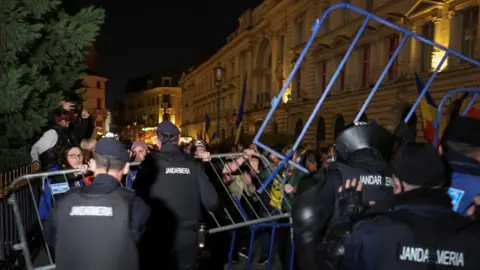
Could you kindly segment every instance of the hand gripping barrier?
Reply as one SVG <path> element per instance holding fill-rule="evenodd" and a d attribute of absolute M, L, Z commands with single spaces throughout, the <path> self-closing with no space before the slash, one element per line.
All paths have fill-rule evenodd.
<path fill-rule="evenodd" d="M 460 89 L 455 89 L 447 93 L 442 99 L 438 106 L 436 120 L 432 123 L 435 130 L 434 142 L 433 143 L 434 147 L 438 147 L 439 143 L 440 134 L 440 123 L 442 116 L 442 109 L 445 103 L 451 96 L 456 94 L 459 93 L 471 93 L 473 94 L 471 98 L 471 99 L 462 112 L 458 112 L 461 114 L 459 115 L 465 116 L 475 102 L 480 92 L 480 88 L 458 88 Z"/>
<path fill-rule="evenodd" d="M 261 250 L 263 254 L 268 253 L 268 262 L 267 269 L 271 269 L 275 238 L 277 228 L 290 228 L 292 239 L 291 223 L 276 222 L 276 220 L 289 217 L 289 214 L 282 212 L 282 207 L 276 208 L 269 204 L 272 202 L 273 193 L 258 194 L 256 191 L 256 186 L 260 186 L 263 182 L 264 177 L 271 174 L 272 167 L 269 161 L 258 153 L 254 155 L 254 158 L 246 156 L 245 153 L 229 153 L 223 154 L 212 155 L 208 165 L 212 169 L 207 171 L 208 176 L 211 181 L 217 182 L 217 193 L 223 193 L 228 197 L 227 201 L 222 202 L 223 212 L 227 215 L 222 220 L 228 220 L 228 224 L 222 224 L 212 212 L 210 214 L 218 228 L 209 229 L 208 233 L 211 234 L 232 230 L 228 258 L 228 269 L 232 269 L 231 268 L 234 253 L 239 251 L 235 249 L 241 239 L 238 238 L 238 229 L 248 228 L 247 234 L 249 234 L 248 256 L 246 265 L 246 269 L 250 269 L 254 246 L 254 242 L 256 234 L 260 234 Z M 283 193 L 279 192 L 276 194 L 282 194 L 280 198 L 281 204 L 285 202 L 286 207 L 290 207 L 288 200 L 284 200 Z M 293 256 L 294 248 L 292 244 L 290 257 L 291 259 L 290 263 L 293 268 Z M 276 177 L 281 183 L 279 189 L 283 190 L 283 182 L 280 176 Z"/>
<path fill-rule="evenodd" d="M 231 230 L 229 257 L 229 268 L 230 270 L 237 237 L 237 229 L 247 227 L 250 235 L 248 252 L 247 269 L 250 268 L 255 237 L 256 233 L 263 234 L 270 232 L 269 251 L 269 263 L 266 269 L 271 269 L 271 260 L 274 248 L 275 231 L 279 228 L 291 228 L 291 222 L 286 223 L 276 222 L 278 219 L 289 218 L 289 213 L 283 213 L 281 208 L 272 210 L 272 208 L 263 202 L 271 199 L 271 193 L 259 194 L 255 192 L 255 188 L 249 189 L 244 186 L 241 190 L 232 188 L 231 184 L 247 183 L 252 186 L 262 184 L 262 178 L 259 174 L 269 175 L 273 168 L 266 158 L 258 154 L 255 155 L 259 162 L 256 163 L 245 161 L 245 153 L 231 153 L 227 154 L 213 155 L 208 164 L 213 168 L 210 181 L 216 181 L 220 184 L 218 192 L 225 192 L 228 198 L 227 207 L 222 209 L 225 215 L 223 220 L 227 220 L 227 224 L 222 224 L 213 213 L 209 213 L 217 227 L 210 229 L 207 233 L 212 234 Z M 82 174 L 77 169 L 37 173 L 25 175 L 16 179 L 9 185 L 8 202 L 12 207 L 15 225 L 18 234 L 12 240 L 12 249 L 22 251 L 26 268 L 30 270 L 34 269 L 38 270 L 55 269 L 50 247 L 45 241 L 44 229 L 42 221 L 47 215 L 42 215 L 42 205 L 50 203 L 49 208 L 55 206 L 55 196 L 69 190 L 72 185 L 71 176 L 75 174 Z M 42 242 L 40 248 L 46 255 L 44 259 L 49 261 L 47 266 L 36 266 L 40 263 L 32 261 L 32 251 L 26 232 L 35 226 L 40 232 Z M 130 166 L 125 185 L 129 185 L 129 177 L 133 178 L 139 162 L 132 162 Z M 291 267 L 293 267 L 293 257 L 294 249 L 292 244 L 291 255 Z M 21 192 L 30 194 L 30 199 L 25 196 L 19 196 Z M 290 234 L 293 241 L 293 233 L 290 229 Z M 283 182 L 280 187 L 283 191 Z M 288 200 L 284 203 L 289 206 Z"/>
<path fill-rule="evenodd" d="M 279 93 L 271 100 L 271 108 L 256 135 L 253 142 L 256 145 L 267 150 L 282 160 L 276 167 L 271 175 L 265 180 L 263 185 L 257 190 L 262 193 L 283 166 L 287 162 L 294 166 L 298 169 L 307 172 L 307 170 L 295 162 L 291 161 L 294 153 L 298 148 L 307 130 L 316 116 L 320 108 L 346 63 L 353 50 L 368 24 L 371 20 L 380 23 L 400 32 L 403 36 L 396 49 L 383 70 L 381 74 L 354 120 L 354 122 L 359 121 L 373 97 L 378 90 L 383 80 L 409 37 L 414 38 L 420 41 L 436 48 L 445 53 L 434 70 L 405 118 L 406 123 L 412 116 L 434 80 L 448 56 L 454 56 L 462 60 L 475 66 L 480 66 L 480 62 L 469 58 L 453 50 L 447 48 L 415 33 L 390 22 L 385 19 L 364 10 L 347 2 L 333 4 L 323 13 L 322 17 L 316 20 L 312 29 L 312 34 L 308 40 L 305 47 L 299 56 L 292 70 Z M 280 103 L 283 95 L 290 84 L 294 76 L 315 39 L 320 28 L 327 17 L 332 11 L 341 8 L 351 10 L 364 16 L 365 18 L 340 63 L 326 87 L 308 119 L 289 153 L 284 156 L 270 148 L 270 147 L 260 142 L 260 138 Z"/>
<path fill-rule="evenodd" d="M 26 269 L 30 270 L 34 269 L 39 270 L 55 269 L 50 248 L 45 241 L 44 228 L 42 222 L 46 217 L 51 209 L 55 204 L 55 199 L 57 195 L 67 192 L 73 186 L 77 186 L 82 185 L 84 175 L 79 170 L 73 169 L 62 170 L 29 174 L 20 177 L 15 180 L 8 186 L 7 201 L 13 211 L 9 212 L 5 211 L 6 215 L 1 217 L 2 220 L 13 220 L 15 222 L 6 226 L 11 226 L 11 238 L 12 249 L 23 253 L 24 261 Z M 49 265 L 37 267 L 33 266 L 37 263 L 32 262 L 32 253 L 29 246 L 30 242 L 27 233 L 38 230 L 41 236 L 35 237 L 42 240 L 40 249 L 45 251 Z M 139 164 L 130 164 L 131 169 Z M 12 231 L 16 228 L 17 234 Z M 2 234 L 4 229 L 2 225 Z M 13 217 L 9 216 L 13 214 Z"/>

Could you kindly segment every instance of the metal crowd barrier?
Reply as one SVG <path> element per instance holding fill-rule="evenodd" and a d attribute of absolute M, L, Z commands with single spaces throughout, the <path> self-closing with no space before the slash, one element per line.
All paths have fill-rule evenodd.
<path fill-rule="evenodd" d="M 262 184 L 263 180 L 260 176 L 261 170 L 269 176 L 272 171 L 272 166 L 266 158 L 257 153 L 253 157 L 258 160 L 258 168 L 251 162 L 244 161 L 241 167 L 239 163 L 246 157 L 246 153 L 229 153 L 225 154 L 212 155 L 206 166 L 211 166 L 213 174 L 209 176 L 212 182 L 216 182 L 220 188 L 217 192 L 225 192 L 230 200 L 222 205 L 229 205 L 222 209 L 225 219 L 219 219 L 213 213 L 209 213 L 217 226 L 208 230 L 209 234 L 232 231 L 229 254 L 229 270 L 231 266 L 237 234 L 235 230 L 248 227 L 250 234 L 248 252 L 247 269 L 250 268 L 254 245 L 255 233 L 270 233 L 269 261 L 266 269 L 271 269 L 275 235 L 276 230 L 283 227 L 290 228 L 290 234 L 293 239 L 293 233 L 290 222 L 281 223 L 276 221 L 285 218 L 289 218 L 289 214 L 283 212 L 282 208 L 274 209 L 265 202 L 271 199 L 271 194 L 267 192 L 263 194 L 256 193 L 256 187 Z M 11 249 L 22 252 L 25 266 L 29 270 L 34 269 L 38 270 L 55 269 L 55 265 L 48 244 L 44 241 L 45 237 L 42 222 L 45 216 L 40 209 L 44 209 L 41 204 L 47 200 L 51 202 L 50 207 L 54 207 L 57 196 L 66 192 L 73 186 L 79 184 L 70 182 L 74 174 L 82 174 L 79 170 L 72 169 L 58 171 L 35 173 L 20 176 L 9 185 L 8 203 L 11 207 L 10 215 L 1 216 L 11 220 L 9 230 L 12 235 L 17 231 L 17 237 L 10 242 Z M 26 230 L 37 226 L 39 233 L 38 237 L 42 242 L 39 248 L 44 250 L 49 264 L 45 266 L 35 267 L 33 262 L 31 244 Z M 139 163 L 131 163 L 125 186 L 128 182 L 128 177 L 134 177 L 134 172 Z M 277 179 L 280 184 L 279 189 L 283 190 L 285 178 L 279 175 Z M 289 205 L 289 201 L 283 202 L 283 192 L 280 199 L 280 205 Z M 231 189 L 235 183 L 239 188 Z M 292 267 L 294 249 L 292 247 Z M 231 182 L 226 182 L 227 177 Z M 234 170 L 233 166 L 239 167 Z"/>
<path fill-rule="evenodd" d="M 284 212 L 282 208 L 283 204 L 290 208 L 290 202 L 284 199 L 283 189 L 286 178 L 278 174 L 276 178 L 278 181 L 280 194 L 280 208 L 275 208 L 269 205 L 268 201 L 272 199 L 272 195 L 269 191 L 263 194 L 256 193 L 256 188 L 264 183 L 261 174 L 271 175 L 273 167 L 265 157 L 258 153 L 251 157 L 258 159 L 258 166 L 250 161 L 244 159 L 248 158 L 245 153 L 228 153 L 224 154 L 216 154 L 211 156 L 211 160 L 206 165 L 212 168 L 213 175 L 209 175 L 212 181 L 217 181 L 217 193 L 224 192 L 228 195 L 228 202 L 222 203 L 231 206 L 221 209 L 229 221 L 228 225 L 218 221 L 223 220 L 210 213 L 217 226 L 208 230 L 209 234 L 219 233 L 219 232 L 232 231 L 228 259 L 228 269 L 231 269 L 237 238 L 237 229 L 248 228 L 250 233 L 246 269 L 250 269 L 253 255 L 255 238 L 257 233 L 270 233 L 270 240 L 269 244 L 267 269 L 271 269 L 274 247 L 276 231 L 279 228 L 289 228 L 292 244 L 290 270 L 293 266 L 293 255 L 294 251 L 293 240 L 293 234 L 291 222 L 276 222 L 280 219 L 289 218 L 289 214 Z"/>
<path fill-rule="evenodd" d="M 298 148 L 302 140 L 336 81 L 363 33 L 369 22 L 373 21 L 389 27 L 399 32 L 403 36 L 396 49 L 383 70 L 381 74 L 354 120 L 359 121 L 387 74 L 408 38 L 413 38 L 434 47 L 439 51 L 444 52 L 444 55 L 435 68 L 421 92 L 418 96 L 409 112 L 404 120 L 407 123 L 412 116 L 434 80 L 438 74 L 442 66 L 449 56 L 454 56 L 477 67 L 480 67 L 480 62 L 432 41 L 418 34 L 397 25 L 385 19 L 351 4 L 347 2 L 342 2 L 330 6 L 323 14 L 321 18 L 317 19 L 313 26 L 311 35 L 305 47 L 299 56 L 291 72 L 277 96 L 272 99 L 271 104 L 271 108 L 259 129 L 254 139 L 253 143 L 259 147 L 265 149 L 282 160 L 276 167 L 272 174 L 259 189 L 261 193 L 269 184 L 284 164 L 288 162 L 297 168 L 306 172 L 306 169 L 291 160 L 293 154 Z M 364 16 L 365 18 L 345 54 L 310 115 L 290 152 L 284 156 L 259 141 L 273 115 L 276 110 L 281 103 L 282 97 L 295 75 L 317 35 L 320 28 L 324 23 L 327 17 L 336 9 L 346 9 Z"/>
<path fill-rule="evenodd" d="M 473 94 L 469 102 L 466 106 L 462 113 L 461 111 L 459 115 L 465 116 L 472 107 L 474 104 L 477 98 L 480 93 L 480 89 L 478 88 L 461 88 L 450 91 L 446 94 L 442 99 L 438 106 L 437 112 L 436 119 L 433 123 L 433 127 L 435 128 L 435 133 L 433 145 L 438 148 L 440 133 L 440 122 L 442 118 L 442 109 L 445 104 L 445 103 L 451 96 L 456 94 L 459 93 L 471 93 Z"/>
<path fill-rule="evenodd" d="M 8 220 L 8 228 L 0 227 L 0 232 L 8 231 L 8 234 L 13 236 L 7 244 L 6 249 L 16 251 L 21 251 L 23 254 L 23 262 L 27 269 L 55 269 L 50 249 L 45 241 L 44 230 L 42 223 L 42 217 L 45 217 L 40 209 L 44 210 L 49 201 L 52 208 L 55 204 L 56 196 L 66 192 L 73 186 L 78 186 L 84 177 L 78 178 L 79 182 L 75 183 L 71 183 L 72 176 L 77 175 L 82 175 L 81 171 L 74 169 L 65 170 L 27 174 L 19 177 L 10 183 L 7 189 L 8 193 L 6 199 L 11 208 L 10 209 L 2 204 L 2 220 Z M 30 237 L 27 236 L 32 229 L 40 234 L 33 237 L 42 240 L 41 247 L 45 251 L 50 265 L 34 268 Z M 132 173 L 129 171 L 127 177 Z M 137 165 L 133 164 L 131 168 Z"/>

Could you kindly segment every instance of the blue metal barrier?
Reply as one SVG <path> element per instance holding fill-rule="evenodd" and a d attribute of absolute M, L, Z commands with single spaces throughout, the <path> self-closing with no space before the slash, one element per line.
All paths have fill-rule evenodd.
<path fill-rule="evenodd" d="M 291 228 L 292 224 L 290 223 L 280 223 L 273 221 L 265 222 L 250 225 L 248 226 L 251 232 L 250 236 L 248 252 L 248 257 L 246 266 L 246 270 L 249 270 L 251 266 L 251 262 L 253 255 L 255 236 L 256 232 L 261 229 L 270 229 L 270 239 L 267 269 L 271 269 L 275 239 L 276 231 L 277 228 Z M 231 269 L 233 254 L 235 247 L 236 235 L 236 231 L 234 231 L 231 238 L 228 262 L 228 269 Z M 233 201 L 236 205 L 239 210 L 245 221 L 250 220 L 246 211 L 243 207 L 240 201 L 236 196 L 232 194 Z M 292 240 L 289 269 L 292 270 L 294 261 L 294 245 Z"/>
<path fill-rule="evenodd" d="M 433 126 L 435 130 L 434 142 L 433 143 L 434 147 L 438 147 L 440 134 L 440 123 L 442 116 L 442 109 L 445 103 L 451 96 L 456 94 L 459 93 L 473 93 L 473 97 L 472 95 L 470 102 L 466 106 L 464 111 L 459 114 L 463 116 L 467 114 L 467 113 L 473 105 L 475 103 L 476 99 L 480 93 L 480 88 L 459 88 L 451 91 L 446 94 L 442 99 L 438 106 L 436 119 L 433 123 Z"/>
<path fill-rule="evenodd" d="M 324 12 L 321 18 L 316 20 L 313 26 L 311 35 L 305 47 L 299 56 L 291 72 L 277 96 L 272 99 L 271 104 L 271 108 L 252 142 L 257 146 L 267 150 L 282 160 L 272 173 L 258 190 L 258 192 L 263 192 L 265 188 L 269 185 L 275 176 L 287 162 L 302 171 L 308 173 L 307 169 L 290 160 L 296 150 L 299 146 L 307 130 L 313 121 L 327 96 L 346 63 L 348 58 L 359 40 L 370 20 L 380 23 L 400 32 L 403 36 L 395 51 L 385 67 L 359 112 L 355 117 L 355 121 L 358 121 L 371 101 L 398 55 L 403 46 L 405 45 L 407 38 L 411 37 L 445 52 L 443 57 L 434 70 L 422 91 L 417 98 L 414 104 L 404 120 L 407 122 L 411 118 L 423 97 L 427 92 L 433 81 L 438 74 L 443 63 L 447 60 L 448 56 L 455 56 L 466 62 L 476 66 L 480 66 L 480 62 L 469 58 L 456 51 L 449 49 L 444 46 L 427 39 L 409 30 L 403 28 L 378 16 L 349 3 L 344 2 L 332 5 Z M 341 8 L 348 9 L 365 16 L 365 18 L 343 58 L 318 101 L 289 153 L 285 157 L 260 141 L 261 136 L 264 132 L 275 111 L 281 103 L 282 97 L 300 66 L 303 60 L 315 39 L 317 34 L 327 17 L 332 11 Z"/>

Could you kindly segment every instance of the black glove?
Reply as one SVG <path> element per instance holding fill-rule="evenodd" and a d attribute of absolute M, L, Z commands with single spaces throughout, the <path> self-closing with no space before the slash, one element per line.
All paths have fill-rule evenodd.
<path fill-rule="evenodd" d="M 362 195 L 362 190 L 358 191 L 356 186 L 351 186 L 348 188 L 343 187 L 339 195 L 339 209 L 340 219 L 344 221 L 349 221 L 352 216 L 360 214 L 364 212 L 364 209 Z"/>

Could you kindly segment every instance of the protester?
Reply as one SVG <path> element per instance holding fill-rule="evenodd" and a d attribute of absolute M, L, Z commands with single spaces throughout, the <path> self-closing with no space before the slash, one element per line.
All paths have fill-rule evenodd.
<path fill-rule="evenodd" d="M 50 127 L 32 147 L 30 153 L 33 163 L 34 170 L 39 170 L 40 168 L 44 171 L 60 169 L 61 164 L 62 154 L 62 150 L 66 148 L 74 145 L 70 132 L 68 129 L 70 119 L 64 111 L 59 109 L 53 112 L 53 123 Z"/>
<path fill-rule="evenodd" d="M 150 151 L 148 146 L 144 141 L 140 140 L 132 144 L 130 153 L 131 157 L 131 160 L 134 162 L 142 162 Z"/>

